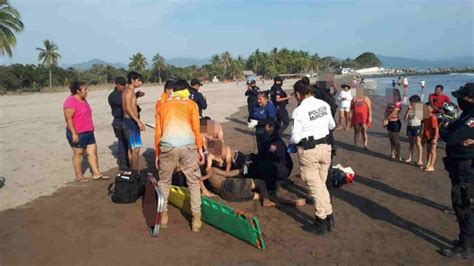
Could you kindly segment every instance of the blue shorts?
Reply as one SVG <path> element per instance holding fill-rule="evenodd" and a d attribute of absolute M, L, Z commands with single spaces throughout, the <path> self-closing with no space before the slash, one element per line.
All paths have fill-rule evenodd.
<path fill-rule="evenodd" d="M 124 129 L 125 135 L 128 141 L 130 150 L 131 149 L 137 149 L 141 147 L 142 143 L 140 131 L 138 126 L 136 122 L 133 120 L 129 118 L 124 118 L 123 121 L 124 125 Z"/>
<path fill-rule="evenodd" d="M 420 137 L 421 135 L 421 126 L 407 126 L 407 128 L 406 133 L 408 137 Z"/>
<path fill-rule="evenodd" d="M 69 143 L 71 147 L 76 148 L 85 148 L 89 145 L 94 144 L 96 143 L 94 133 L 93 131 L 80 133 L 78 134 L 79 138 L 79 142 L 77 143 L 73 143 L 72 132 L 71 134 L 70 130 L 66 129 L 66 136 Z"/>

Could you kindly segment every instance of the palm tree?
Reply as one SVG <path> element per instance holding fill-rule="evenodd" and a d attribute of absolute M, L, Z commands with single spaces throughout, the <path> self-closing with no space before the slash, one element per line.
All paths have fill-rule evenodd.
<path fill-rule="evenodd" d="M 42 62 L 40 63 L 44 66 L 47 66 L 49 70 L 49 73 L 50 87 L 52 87 L 52 74 L 51 70 L 53 66 L 57 66 L 58 62 L 58 61 L 61 57 L 61 55 L 57 52 L 58 48 L 58 46 L 52 41 L 48 40 L 44 40 L 43 45 L 44 43 L 44 48 L 36 48 L 36 50 L 40 51 L 38 58 L 38 60 Z"/>
<path fill-rule="evenodd" d="M 5 55 L 12 57 L 12 48 L 16 46 L 16 41 L 15 32 L 17 33 L 22 31 L 24 27 L 23 23 L 20 19 L 20 15 L 18 11 L 14 8 L 10 6 L 8 0 L 0 0 L 0 54 Z"/>
<path fill-rule="evenodd" d="M 255 71 L 255 75 L 258 76 L 257 72 L 258 68 L 258 60 L 260 56 L 260 50 L 258 49 L 256 49 L 254 53 L 255 57 L 255 61 L 254 65 Z"/>
<path fill-rule="evenodd" d="M 129 64 L 129 69 L 132 70 L 142 73 L 145 69 L 147 65 L 147 63 L 146 59 L 143 54 L 139 53 L 137 53 L 130 58 L 131 62 Z"/>
<path fill-rule="evenodd" d="M 161 70 L 165 68 L 166 66 L 165 59 L 158 53 L 153 57 L 152 61 L 154 70 L 155 69 L 158 70 L 159 83 L 161 84 Z"/>
<path fill-rule="evenodd" d="M 223 79 L 225 79 L 229 68 L 230 68 L 231 64 L 231 63 L 233 60 L 232 56 L 231 55 L 228 51 L 224 51 L 226 52 L 222 53 L 220 57 L 221 61 L 222 62 L 220 62 L 223 67 Z"/>

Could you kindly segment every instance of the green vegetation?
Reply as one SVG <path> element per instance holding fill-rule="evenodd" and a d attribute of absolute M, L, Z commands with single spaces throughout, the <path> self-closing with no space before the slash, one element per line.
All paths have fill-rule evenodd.
<path fill-rule="evenodd" d="M 377 57 L 374 53 L 368 52 L 366 52 L 360 55 L 354 60 L 356 64 L 357 65 L 362 68 L 374 67 L 378 67 L 382 65 L 382 63 Z"/>
<path fill-rule="evenodd" d="M 20 15 L 15 8 L 11 7 L 8 0 L 0 0 L 0 55 L 6 55 L 12 58 L 12 48 L 14 48 L 16 44 L 16 38 L 15 33 L 21 32 L 24 27 L 23 23 L 20 19 Z"/>
<path fill-rule="evenodd" d="M 340 67 L 349 67 L 356 68 L 380 65 L 380 61 L 372 53 L 360 55 L 357 60 L 346 59 L 341 61 L 333 57 L 321 57 L 317 54 L 310 54 L 304 51 L 274 48 L 268 52 L 264 52 L 257 49 L 247 58 L 240 56 L 234 57 L 227 51 L 213 56 L 209 64 L 198 67 L 194 65 L 186 67 L 178 67 L 166 64 L 165 60 L 159 53 L 155 54 L 149 65 L 144 55 L 140 53 L 133 55 L 129 60 L 129 69 L 120 69 L 107 65 L 93 65 L 91 69 L 85 70 L 79 70 L 70 68 L 64 69 L 57 66 L 57 62 L 60 57 L 57 47 L 53 42 L 45 41 L 44 48 L 39 48 L 41 65 L 26 65 L 16 64 L 8 66 L 0 66 L 0 91 L 39 91 L 48 85 L 48 72 L 49 74 L 49 85 L 54 84 L 64 86 L 75 80 L 84 81 L 92 85 L 112 83 L 116 76 L 125 76 L 127 71 L 134 70 L 143 74 L 146 82 L 160 82 L 164 80 L 182 78 L 189 80 L 193 78 L 198 78 L 202 80 L 211 80 L 214 76 L 221 80 L 243 79 L 243 70 L 250 70 L 268 79 L 280 74 L 300 74 L 326 72 L 334 72 Z"/>

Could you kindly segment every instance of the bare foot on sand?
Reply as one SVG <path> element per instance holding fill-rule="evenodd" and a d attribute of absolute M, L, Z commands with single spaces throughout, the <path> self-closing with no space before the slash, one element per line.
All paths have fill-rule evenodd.
<path fill-rule="evenodd" d="M 275 207 L 276 205 L 274 202 L 268 199 L 264 199 L 262 205 L 265 207 Z"/>
<path fill-rule="evenodd" d="M 304 206 L 306 203 L 305 199 L 304 199 L 299 198 L 295 200 L 295 206 L 298 207 Z"/>
<path fill-rule="evenodd" d="M 413 162 L 412 161 L 412 160 L 413 159 L 409 158 L 405 160 L 404 161 L 404 162 L 409 163 Z"/>
<path fill-rule="evenodd" d="M 433 172 L 436 170 L 432 167 L 428 167 L 430 168 L 427 168 L 423 171 L 429 172 Z"/>

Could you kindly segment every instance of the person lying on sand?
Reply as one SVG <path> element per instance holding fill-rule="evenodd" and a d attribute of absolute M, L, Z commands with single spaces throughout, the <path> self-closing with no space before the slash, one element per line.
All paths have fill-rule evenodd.
<path fill-rule="evenodd" d="M 287 205 L 299 207 L 305 205 L 305 200 L 303 199 L 290 200 L 279 198 L 275 196 L 270 198 L 264 181 L 259 179 L 244 178 L 240 175 L 239 170 L 225 171 L 215 168 L 211 168 L 202 178 L 202 180 L 207 180 L 211 186 L 211 190 L 218 194 L 225 200 L 231 202 L 240 202 L 254 200 L 261 200 L 263 207 L 275 207 L 277 203 Z"/>
<path fill-rule="evenodd" d="M 204 180 L 208 179 L 212 191 L 218 194 L 224 199 L 228 201 L 237 201 L 262 200 L 263 206 L 268 207 L 274 206 L 275 202 L 292 206 L 302 206 L 306 203 L 304 199 L 298 199 L 294 201 L 278 198 L 275 193 L 270 199 L 265 181 L 260 179 L 252 178 L 246 178 L 242 175 L 243 167 L 247 159 L 238 160 L 238 164 L 234 162 L 235 160 L 230 161 L 229 158 L 234 158 L 232 149 L 218 140 L 214 140 L 210 142 L 205 167 L 200 167 L 203 174 L 201 184 Z M 213 167 L 213 162 L 220 162 L 225 164 L 225 170 L 217 167 Z M 207 190 L 202 183 L 203 196 Z M 232 165 L 235 169 L 228 167 Z M 227 163 L 223 158 L 227 158 Z M 248 157 L 244 155 L 246 159 Z"/>
<path fill-rule="evenodd" d="M 263 207 L 272 207 L 276 206 L 275 203 L 268 198 L 268 194 L 265 183 L 261 180 L 256 179 L 236 178 L 239 174 L 239 170 L 234 170 L 230 172 L 223 171 L 214 167 L 213 169 L 207 172 L 205 176 L 202 177 L 202 180 L 208 180 L 214 192 L 218 194 L 225 200 L 231 202 L 240 202 L 254 200 L 261 200 Z M 217 174 L 218 170 L 220 174 Z"/>

